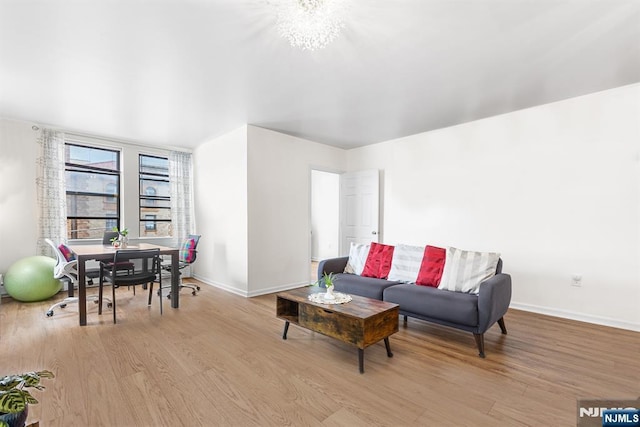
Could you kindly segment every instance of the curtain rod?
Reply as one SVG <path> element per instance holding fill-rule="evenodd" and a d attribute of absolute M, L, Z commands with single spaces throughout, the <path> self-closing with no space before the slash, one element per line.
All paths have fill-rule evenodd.
<path fill-rule="evenodd" d="M 72 137 L 74 136 L 84 138 L 89 138 L 107 142 L 125 144 L 129 146 L 166 151 L 177 151 L 181 152 L 192 153 L 193 150 L 188 148 L 171 146 L 145 144 L 143 143 L 130 141 L 115 137 L 108 137 L 91 134 L 83 132 L 75 131 L 48 125 L 36 125 L 38 124 L 32 126 L 33 131 L 37 131 L 44 127 L 61 132 Z"/>

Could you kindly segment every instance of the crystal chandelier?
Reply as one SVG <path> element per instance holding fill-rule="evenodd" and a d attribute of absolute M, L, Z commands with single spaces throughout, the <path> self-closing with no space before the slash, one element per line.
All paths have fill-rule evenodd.
<path fill-rule="evenodd" d="M 337 37 L 344 26 L 343 20 L 346 12 L 346 0 L 281 0 L 277 5 L 277 24 L 279 33 L 290 42 L 292 46 L 312 50 L 323 48 Z"/>

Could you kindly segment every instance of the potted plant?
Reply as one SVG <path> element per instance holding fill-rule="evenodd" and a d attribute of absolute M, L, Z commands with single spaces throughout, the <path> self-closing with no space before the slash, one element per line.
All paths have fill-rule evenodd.
<path fill-rule="evenodd" d="M 118 236 L 111 239 L 111 242 L 113 246 L 118 247 L 126 247 L 128 242 L 128 229 L 125 227 L 120 230 L 119 231 L 117 227 L 113 227 L 111 231 L 118 232 Z"/>
<path fill-rule="evenodd" d="M 333 284 L 334 277 L 333 273 L 329 273 L 329 274 L 324 273 L 322 280 L 323 281 L 326 288 L 326 293 L 324 297 L 326 299 L 335 299 L 335 296 L 333 294 L 334 286 L 334 282 Z"/>
<path fill-rule="evenodd" d="M 19 375 L 10 375 L 0 378 L 0 427 L 24 427 L 28 414 L 28 404 L 37 404 L 38 400 L 33 397 L 27 388 L 32 388 L 43 390 L 45 387 L 39 384 L 42 378 L 54 378 L 54 374 L 47 370 L 30 372 Z"/>

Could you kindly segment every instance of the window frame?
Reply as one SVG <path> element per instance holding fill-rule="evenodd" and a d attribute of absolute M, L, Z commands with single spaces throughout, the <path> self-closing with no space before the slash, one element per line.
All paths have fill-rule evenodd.
<path fill-rule="evenodd" d="M 66 217 L 67 224 L 72 224 L 67 231 L 67 237 L 71 240 L 88 240 L 97 238 L 95 237 L 78 237 L 79 230 L 77 225 L 79 220 L 105 220 L 105 226 L 114 220 L 119 229 L 121 221 L 122 165 L 121 151 L 117 149 L 97 146 L 85 142 L 69 139 L 65 143 L 65 176 L 67 172 L 74 172 L 112 176 L 116 177 L 116 194 L 102 192 L 69 190 L 68 181 L 65 185 L 65 203 L 68 203 L 68 196 L 82 196 L 103 197 L 104 200 L 115 201 L 116 205 L 116 216 L 69 215 L 67 210 Z M 100 167 L 84 165 L 67 161 L 67 147 L 80 147 L 86 149 L 110 152 L 115 154 L 116 169 L 100 168 Z"/>
<path fill-rule="evenodd" d="M 140 238 L 171 238 L 171 196 L 160 196 L 157 191 L 152 195 L 147 193 L 147 189 L 143 187 L 143 182 L 159 182 L 166 183 L 169 187 L 171 186 L 168 167 L 168 156 L 164 156 L 154 154 L 138 153 L 138 206 L 139 228 Z M 167 173 L 155 173 L 142 170 L 143 168 L 142 158 L 150 158 L 161 159 L 167 161 Z M 161 210 L 165 210 L 169 211 L 169 219 L 157 218 L 157 214 L 143 213 L 143 208 L 151 208 Z M 169 226 L 167 235 L 157 235 L 151 236 L 145 234 L 150 231 L 157 231 L 161 228 L 157 227 L 159 223 L 168 223 Z M 144 205 L 142 201 L 156 201 L 163 202 L 156 206 L 149 204 Z M 153 219 L 148 218 L 153 215 Z"/>

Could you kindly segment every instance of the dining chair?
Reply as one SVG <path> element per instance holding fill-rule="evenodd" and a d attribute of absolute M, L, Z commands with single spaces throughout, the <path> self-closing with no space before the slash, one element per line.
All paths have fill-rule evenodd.
<path fill-rule="evenodd" d="M 56 256 L 56 263 L 54 267 L 54 278 L 59 279 L 67 278 L 69 281 L 68 287 L 74 287 L 78 281 L 77 261 L 74 253 L 65 244 L 55 245 L 52 240 L 45 238 L 44 241 L 52 247 Z M 67 297 L 62 300 L 52 305 L 46 312 L 46 316 L 50 317 L 54 315 L 54 310 L 56 307 L 65 308 L 70 303 L 78 303 L 78 297 Z M 98 296 L 92 295 L 87 295 L 86 300 L 102 304 Z M 111 307 L 112 303 L 110 299 L 106 298 L 107 306 Z"/>
<path fill-rule="evenodd" d="M 117 238 L 120 234 L 116 231 L 104 231 L 102 239 L 102 244 L 108 246 L 112 245 L 112 239 Z M 95 268 L 87 271 L 86 276 L 88 278 L 87 285 L 89 286 L 93 285 L 93 280 L 98 279 L 100 272 L 100 268 Z M 131 266 L 127 265 L 122 268 L 128 268 Z"/>
<path fill-rule="evenodd" d="M 182 282 L 181 271 L 195 262 L 197 253 L 197 248 L 201 235 L 196 235 L 190 234 L 183 242 L 179 254 L 178 273 L 180 277 L 179 290 L 183 288 L 188 288 L 192 290 L 191 294 L 195 296 L 197 291 L 201 291 L 198 285 L 187 283 L 186 284 Z M 161 267 L 165 272 L 172 273 L 172 268 L 171 263 L 164 263 Z M 166 297 L 171 299 L 171 292 L 169 292 Z M 167 274 L 164 278 L 168 278 L 171 276 Z"/>
<path fill-rule="evenodd" d="M 127 249 L 116 250 L 112 261 L 100 262 L 99 292 L 99 305 L 103 297 L 103 286 L 105 282 L 109 282 L 112 287 L 113 322 L 116 323 L 116 288 L 120 286 L 132 286 L 143 285 L 148 285 L 149 290 L 148 305 L 151 305 L 153 286 L 154 282 L 158 282 L 160 291 L 160 313 L 163 314 L 162 299 L 162 291 L 161 260 L 158 248 L 145 250 Z M 128 262 L 132 267 L 132 269 L 123 269 L 118 267 Z M 99 314 L 102 313 L 100 304 L 99 309 Z"/>

